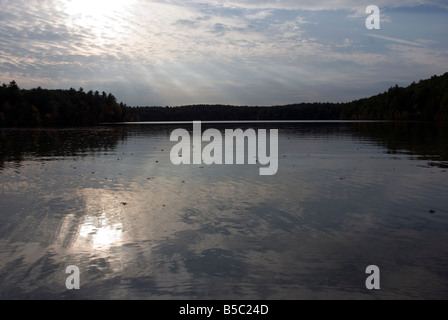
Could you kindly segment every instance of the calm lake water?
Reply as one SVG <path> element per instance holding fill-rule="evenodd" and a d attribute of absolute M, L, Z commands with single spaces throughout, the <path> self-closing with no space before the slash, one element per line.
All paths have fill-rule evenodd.
<path fill-rule="evenodd" d="M 169 140 L 171 132 L 178 128 L 192 129 L 192 123 L 170 124 L 111 125 L 85 129 L 0 129 L 0 299 L 448 299 L 448 124 L 363 122 L 298 122 L 294 123 L 273 123 L 203 124 L 203 128 L 274 128 L 279 130 L 279 169 L 275 176 L 260 176 L 258 165 L 172 165 L 169 152 L 176 143 Z M 367 290 L 365 270 L 370 264 L 380 267 L 381 290 Z M 80 268 L 81 290 L 67 290 L 65 269 L 72 264 Z"/>

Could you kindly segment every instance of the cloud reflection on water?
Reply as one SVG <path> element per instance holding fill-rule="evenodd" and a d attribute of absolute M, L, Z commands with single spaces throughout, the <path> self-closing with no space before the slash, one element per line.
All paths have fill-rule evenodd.
<path fill-rule="evenodd" d="M 261 177 L 253 166 L 192 166 L 176 167 L 169 162 L 169 130 L 140 127 L 129 128 L 128 138 L 106 152 L 93 151 L 78 157 L 73 156 L 45 162 L 39 157 L 28 156 L 22 160 L 20 175 L 8 166 L 0 172 L 3 186 L 0 190 L 1 214 L 0 278 L 3 282 L 0 297 L 67 296 L 63 271 L 67 265 L 79 265 L 82 275 L 82 290 L 75 294 L 82 298 L 289 298 L 352 298 L 444 297 L 445 269 L 448 248 L 445 244 L 447 217 L 444 207 L 447 186 L 446 173 L 440 168 L 421 167 L 426 161 L 405 155 L 388 154 L 385 147 L 353 136 L 348 125 L 323 125 L 307 126 L 303 124 L 280 132 L 280 171 L 273 177 Z M 384 290 L 374 296 L 363 291 L 364 269 L 370 263 L 377 263 L 384 272 Z M 434 215 L 428 213 L 429 206 L 438 207 Z"/>

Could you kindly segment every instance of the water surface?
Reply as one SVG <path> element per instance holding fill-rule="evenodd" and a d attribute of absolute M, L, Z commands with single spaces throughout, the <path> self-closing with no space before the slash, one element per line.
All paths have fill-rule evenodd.
<path fill-rule="evenodd" d="M 275 176 L 259 176 L 258 165 L 173 165 L 170 160 L 170 133 L 177 128 L 193 129 L 191 123 L 171 124 L 109 125 L 85 129 L 0 129 L 0 299 L 360 299 L 448 299 L 448 172 L 448 130 L 446 125 L 415 123 L 365 122 L 298 122 L 293 123 L 207 123 L 202 128 L 275 128 L 279 130 L 279 170 Z M 381 290 L 370 291 L 365 288 L 365 268 L 375 264 L 381 269 Z M 65 267 L 76 264 L 81 270 L 81 289 L 70 291 L 65 288 Z"/>

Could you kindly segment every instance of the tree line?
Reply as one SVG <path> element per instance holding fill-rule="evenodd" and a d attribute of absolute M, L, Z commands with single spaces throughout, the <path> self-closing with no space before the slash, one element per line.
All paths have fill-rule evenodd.
<path fill-rule="evenodd" d="M 310 120 L 315 120 L 324 119 L 335 120 L 339 119 L 341 108 L 341 104 L 321 103 L 302 103 L 300 104 L 268 107 L 246 106 L 218 105 L 192 105 L 176 107 L 138 107 L 127 110 L 128 114 L 130 114 L 141 121 L 192 121 L 196 120 L 207 121 L 215 121 L 219 120 L 223 121 L 242 120 L 289 120 L 293 119 Z"/>
<path fill-rule="evenodd" d="M 115 97 L 110 93 L 102 92 L 101 94 L 97 91 L 84 92 L 83 87 L 77 90 L 72 88 L 68 90 L 53 90 L 43 89 L 40 87 L 29 90 L 20 89 L 15 81 L 11 81 L 8 85 L 3 83 L 0 89 L 0 125 L 7 126 L 86 126 L 95 125 L 102 122 L 131 121 L 134 119 L 127 119 L 124 111 L 127 106 L 122 103 L 118 103 Z"/>
<path fill-rule="evenodd" d="M 15 81 L 0 86 L 0 126 L 88 126 L 108 122 L 165 121 L 187 121 L 200 120 L 204 121 L 225 120 L 231 121 L 236 120 L 407 120 L 448 121 L 448 72 L 441 76 L 434 76 L 429 79 L 423 80 L 404 88 L 397 85 L 382 93 L 375 96 L 346 103 L 304 103 L 266 107 L 248 106 L 214 105 L 194 105 L 175 107 L 131 107 L 118 101 L 111 93 L 86 92 L 81 88 L 77 90 L 72 88 L 68 90 L 51 90 L 39 88 L 27 90 L 20 89 Z"/>
<path fill-rule="evenodd" d="M 414 82 L 407 87 L 400 87 L 396 85 L 383 93 L 369 98 L 362 99 L 345 104 L 340 115 L 340 119 L 386 120 L 446 121 L 448 120 L 448 72 L 441 76 L 433 76 L 429 79 L 421 80 L 417 83 Z"/>

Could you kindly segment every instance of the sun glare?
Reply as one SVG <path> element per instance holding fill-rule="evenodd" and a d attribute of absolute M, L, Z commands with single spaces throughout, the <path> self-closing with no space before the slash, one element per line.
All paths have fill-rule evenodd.
<path fill-rule="evenodd" d="M 89 30 L 98 37 L 105 35 L 112 35 L 121 32 L 125 29 L 128 22 L 128 19 L 131 14 L 136 1 L 137 0 L 128 0 L 124 1 L 120 0 L 72 0 L 70 1 L 63 1 L 62 7 L 64 12 L 69 16 L 71 25 L 88 29 Z"/>
<path fill-rule="evenodd" d="M 80 15 L 91 18 L 100 20 L 106 17 L 111 16 L 122 13 L 127 10 L 132 6 L 134 1 L 130 0 L 125 1 L 119 0 L 73 0 L 66 2 L 66 12 L 72 15 Z"/>

